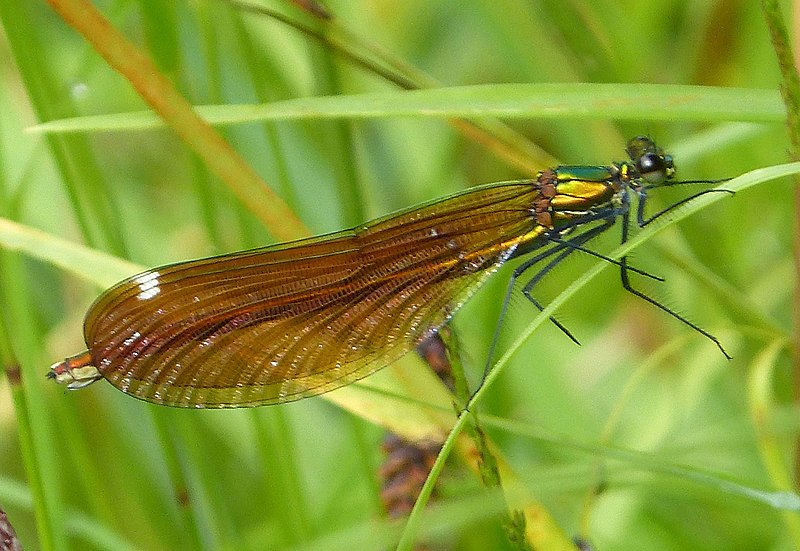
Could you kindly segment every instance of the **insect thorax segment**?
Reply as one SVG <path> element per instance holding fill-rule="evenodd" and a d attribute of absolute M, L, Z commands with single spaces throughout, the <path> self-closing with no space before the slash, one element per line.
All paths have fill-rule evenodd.
<path fill-rule="evenodd" d="M 538 174 L 536 182 L 540 192 L 533 202 L 532 209 L 534 218 L 539 225 L 551 230 L 566 225 L 572 226 L 577 218 L 588 215 L 600 208 L 611 204 L 614 198 L 621 189 L 620 167 L 614 165 L 610 166 L 564 166 L 543 171 Z"/>

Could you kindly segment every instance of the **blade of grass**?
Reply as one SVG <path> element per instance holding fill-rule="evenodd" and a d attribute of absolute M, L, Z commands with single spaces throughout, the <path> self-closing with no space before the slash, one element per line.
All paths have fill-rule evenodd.
<path fill-rule="evenodd" d="M 64 496 L 57 481 L 58 462 L 55 456 L 55 448 L 48 443 L 52 431 L 40 393 L 34 391 L 38 386 L 33 379 L 36 375 L 35 365 L 37 358 L 33 351 L 42 348 L 31 341 L 36 333 L 31 315 L 31 308 L 26 303 L 29 296 L 26 291 L 19 259 L 12 253 L 0 250 L 0 271 L 3 275 L 0 293 L 2 297 L 3 309 L 0 319 L 0 343 L 5 370 L 9 373 L 25 470 L 34 500 L 34 508 L 40 547 L 45 551 L 67 549 L 62 524 L 57 521 L 60 511 L 64 510 Z M 10 341 L 8 327 L 23 327 L 20 340 Z"/>
<path fill-rule="evenodd" d="M 791 470 L 787 470 L 784 450 L 770 428 L 775 408 L 772 386 L 779 356 L 787 347 L 787 340 L 777 339 L 767 345 L 758 356 L 754 358 L 749 370 L 748 391 L 748 400 L 758 437 L 758 444 L 763 463 L 776 489 L 787 492 L 792 491 L 794 487 Z M 793 511 L 786 510 L 782 515 L 788 532 L 796 548 L 800 547 L 800 517 L 797 510 Z"/>
<path fill-rule="evenodd" d="M 511 433 L 527 437 L 562 448 L 566 448 L 604 458 L 619 461 L 641 470 L 668 475 L 733 496 L 766 505 L 776 510 L 795 513 L 800 512 L 800 495 L 793 491 L 765 490 L 754 485 L 735 480 L 726 474 L 680 464 L 657 457 L 650 453 L 608 445 L 589 444 L 578 441 L 562 434 L 554 434 L 537 427 L 507 419 L 485 416 L 485 423 Z"/>
<path fill-rule="evenodd" d="M 303 236 L 309 233 L 285 203 L 270 191 L 267 185 L 216 131 L 195 114 L 191 106 L 152 62 L 134 44 L 129 41 L 87 0 L 49 0 L 50 5 L 69 24 L 84 36 L 107 61 L 130 82 L 142 97 L 205 162 L 209 169 L 213 171 L 265 225 L 276 239 L 287 240 Z"/>
<path fill-rule="evenodd" d="M 463 86 L 402 92 L 380 92 L 342 96 L 298 98 L 268 104 L 197 106 L 195 111 L 213 125 L 244 124 L 269 120 L 297 120 L 339 118 L 365 119 L 396 117 L 450 118 L 491 117 L 510 119 L 607 119 L 646 121 L 744 121 L 768 123 L 780 122 L 786 114 L 778 93 L 773 90 L 742 89 L 681 85 L 569 83 L 541 84 L 499 84 Z M 164 123 L 151 111 L 91 116 L 43 123 L 28 129 L 33 132 L 60 133 L 91 131 L 138 130 L 162 127 Z"/>
<path fill-rule="evenodd" d="M 4 218 L 0 218 L 0 245 L 5 249 L 22 252 L 29 256 L 50 264 L 65 272 L 69 273 L 91 282 L 102 288 L 109 287 L 124 278 L 142 271 L 144 267 L 109 254 L 83 246 L 54 235 Z"/>
<path fill-rule="evenodd" d="M 233 0 L 225 0 L 239 10 L 260 14 L 277 20 L 317 40 L 325 46 L 326 51 L 334 52 L 353 64 L 379 76 L 405 90 L 436 88 L 443 86 L 437 80 L 372 42 L 366 40 L 349 30 L 336 19 L 327 17 L 324 25 L 319 28 L 291 19 L 276 11 L 266 7 Z M 545 167 L 557 164 L 554 158 L 523 135 L 500 121 L 483 118 L 479 120 L 452 120 L 452 124 L 468 138 L 480 144 L 499 158 L 527 173 L 534 167 Z"/>

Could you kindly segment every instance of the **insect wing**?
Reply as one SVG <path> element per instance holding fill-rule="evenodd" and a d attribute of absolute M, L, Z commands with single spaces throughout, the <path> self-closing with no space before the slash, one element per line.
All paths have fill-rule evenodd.
<path fill-rule="evenodd" d="M 121 390 L 142 399 L 163 404 L 190 407 L 226 407 L 281 403 L 326 392 L 369 375 L 406 353 L 441 326 L 495 268 L 505 261 L 519 244 L 538 238 L 542 230 L 531 218 L 530 207 L 538 192 L 533 182 L 489 185 L 375 221 L 357 229 L 272 247 L 172 265 L 139 274 L 108 290 L 90 309 L 84 329 L 94 364 L 105 378 Z"/>

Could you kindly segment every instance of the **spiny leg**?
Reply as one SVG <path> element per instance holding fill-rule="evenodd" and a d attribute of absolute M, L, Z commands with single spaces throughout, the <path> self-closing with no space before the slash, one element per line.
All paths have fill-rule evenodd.
<path fill-rule="evenodd" d="M 548 237 L 551 242 L 558 243 L 562 243 L 569 247 L 610 263 L 620 267 L 622 266 L 622 261 L 620 261 L 587 248 L 573 242 L 556 237 Z M 631 266 L 627 266 L 627 270 L 660 282 L 665 282 L 664 278 L 650 273 L 644 270 L 636 268 Z"/>
<path fill-rule="evenodd" d="M 547 236 L 554 246 L 528 259 L 514 270 L 509 281 L 487 355 L 482 380 L 472 395 L 479 391 L 490 370 L 491 364 L 498 341 L 501 328 L 507 314 L 509 304 L 516 282 L 522 274 L 540 262 L 555 255 L 545 266 L 541 268 L 523 288 L 523 295 L 541 312 L 544 308 L 531 294 L 532 288 L 561 261 L 576 250 L 589 251 L 582 246 L 587 242 L 612 226 L 615 218 L 610 217 L 601 224 L 569 240 L 564 240 L 559 237 Z M 548 319 L 553 323 L 575 343 L 580 344 L 576 337 L 562 324 L 552 316 Z M 607 259 L 615 263 L 613 259 Z"/>
<path fill-rule="evenodd" d="M 646 189 L 638 192 L 640 198 L 638 203 L 637 212 L 637 223 L 639 227 L 644 227 L 660 217 L 673 211 L 677 208 L 705 194 L 719 192 L 735 194 L 733 190 L 719 189 L 710 189 L 701 191 L 683 199 L 665 208 L 646 218 L 644 214 L 645 205 L 647 200 Z"/>
<path fill-rule="evenodd" d="M 549 257 L 562 251 L 566 248 L 564 245 L 556 245 L 526 261 L 514 270 L 509 280 L 492 337 L 489 348 L 483 374 L 482 381 L 486 379 L 489 371 L 499 337 L 500 329 L 505 319 L 512 294 L 517 280 L 521 273 L 535 264 Z M 558 321 L 551 317 L 550 320 L 563 331 L 573 340 L 574 338 Z M 537 302 L 533 302 L 541 311 L 542 307 Z M 478 386 L 475 391 L 476 392 L 482 387 L 483 381 Z"/>
<path fill-rule="evenodd" d="M 562 261 L 574 251 L 580 251 L 610 262 L 614 264 L 621 265 L 618 261 L 585 248 L 583 245 L 612 226 L 616 218 L 611 216 L 600 224 L 568 240 L 564 240 L 557 235 L 547 236 L 549 240 L 555 243 L 562 249 L 557 256 L 535 274 L 522 288 L 522 294 L 535 306 L 542 312 L 544 308 L 532 294 L 533 289 L 556 265 Z M 580 345 L 579 341 L 566 327 L 553 317 L 549 317 L 551 321 L 576 344 Z M 537 259 L 533 258 L 517 268 L 517 277 L 531 267 Z M 628 268 L 632 271 L 660 280 L 658 277 L 634 268 Z"/>
<path fill-rule="evenodd" d="M 726 358 L 730 360 L 732 358 L 723 347 L 717 337 L 668 307 L 642 292 L 632 287 L 628 276 L 629 269 L 626 265 L 627 258 L 623 256 L 622 260 L 621 275 L 622 285 L 625 290 L 646 301 L 698 332 L 710 340 L 716 345 Z"/>
<path fill-rule="evenodd" d="M 633 271 L 627 264 L 627 256 L 620 258 L 620 273 L 622 285 L 625 290 L 651 304 L 711 340 L 719 349 L 728 360 L 733 359 L 723 347 L 717 337 L 655 299 L 634 288 L 630 281 L 629 272 Z M 680 202 L 666 209 L 647 219 L 643 219 L 643 205 L 646 201 L 646 195 L 641 193 L 637 211 L 637 223 L 642 227 L 662 215 L 672 210 L 678 205 L 684 204 L 686 200 Z M 622 218 L 622 238 L 620 242 L 624 243 L 628 240 L 629 222 L 629 213 L 625 213 Z M 706 190 L 687 199 L 690 200 L 706 193 L 717 191 L 728 191 L 726 190 Z"/>

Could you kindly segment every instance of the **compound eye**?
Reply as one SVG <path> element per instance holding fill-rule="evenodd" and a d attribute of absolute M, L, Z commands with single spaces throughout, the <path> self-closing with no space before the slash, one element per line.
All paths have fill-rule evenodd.
<path fill-rule="evenodd" d="M 674 175 L 674 170 L 670 157 L 654 153 L 645 153 L 638 158 L 636 162 L 636 168 L 643 179 L 651 183 L 659 184 L 663 182 Z"/>

